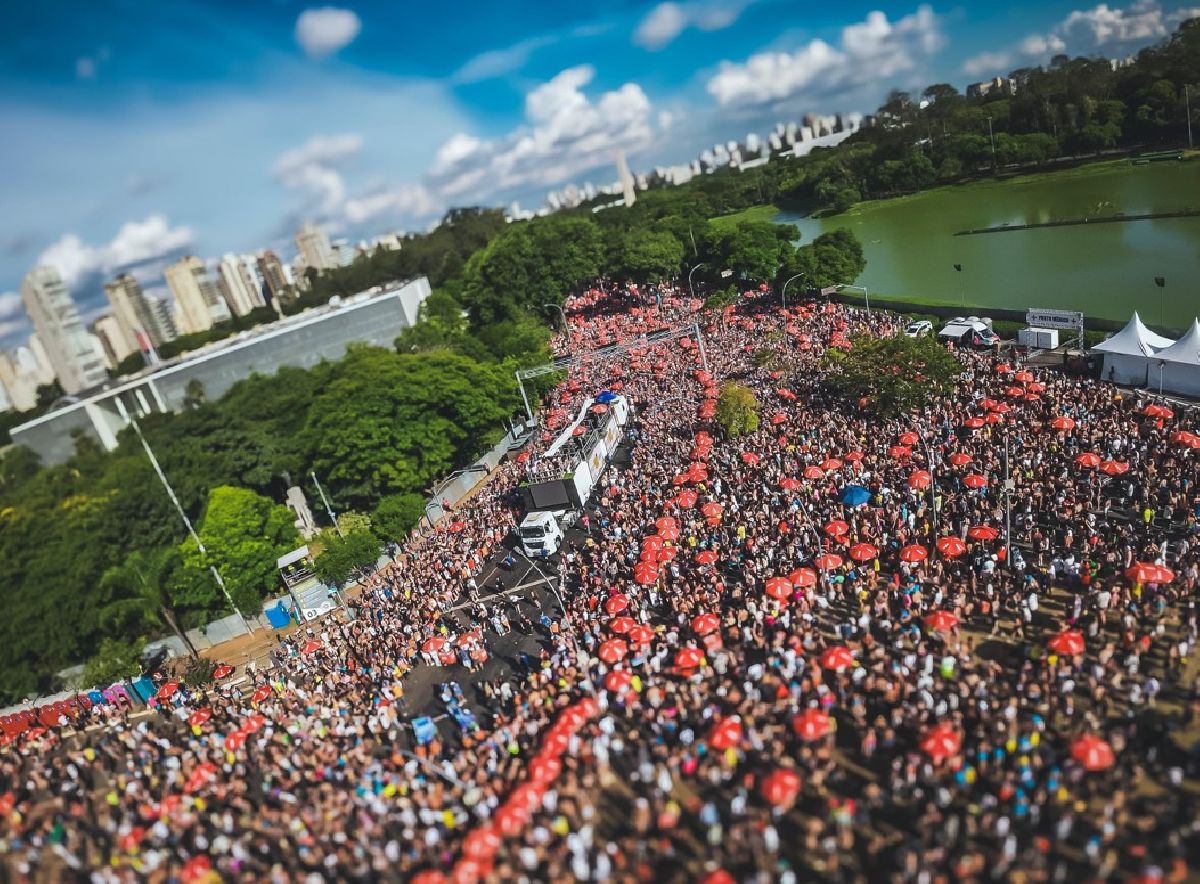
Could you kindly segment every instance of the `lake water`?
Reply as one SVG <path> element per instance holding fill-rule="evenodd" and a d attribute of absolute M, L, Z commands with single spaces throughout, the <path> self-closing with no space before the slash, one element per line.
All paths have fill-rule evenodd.
<path fill-rule="evenodd" d="M 1136 221 L 957 236 L 956 231 L 1006 224 L 1026 224 L 1102 215 L 1176 211 L 1200 207 L 1200 160 L 1133 166 L 1127 163 L 1090 167 L 1066 173 L 944 188 L 904 198 L 863 204 L 847 213 L 822 220 L 782 212 L 775 220 L 798 225 L 806 243 L 825 230 L 849 226 L 863 243 L 868 268 L 857 283 L 879 293 L 957 303 L 1021 309 L 1035 307 L 1081 310 L 1088 315 L 1123 321 L 1136 308 L 1148 324 L 1182 328 L 1200 313 L 1200 217 Z M 1154 276 L 1167 279 L 1161 299 Z"/>

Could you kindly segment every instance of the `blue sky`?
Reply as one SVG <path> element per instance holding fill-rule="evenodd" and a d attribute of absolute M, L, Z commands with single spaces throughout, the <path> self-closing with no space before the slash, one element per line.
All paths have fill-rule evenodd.
<path fill-rule="evenodd" d="M 681 2 L 338 3 L 324 6 L 278 0 L 230 1 L 10 3 L 0 45 L 0 343 L 10 344 L 29 332 L 15 291 L 25 271 L 41 260 L 58 265 L 90 319 L 103 307 L 102 279 L 130 268 L 150 287 L 161 286 L 162 264 L 184 251 L 210 257 L 273 246 L 291 257 L 290 234 L 302 219 L 314 218 L 350 238 L 397 229 L 424 229 L 450 205 L 541 203 L 547 191 L 571 182 L 612 180 L 612 152 L 624 148 L 634 169 L 689 160 L 704 147 L 813 112 L 871 111 L 891 88 L 969 82 L 1059 53 L 1121 55 L 1161 38 L 1200 9 L 1157 0 L 1101 5 L 1068 2 L 956 3 L 753 0 Z"/>

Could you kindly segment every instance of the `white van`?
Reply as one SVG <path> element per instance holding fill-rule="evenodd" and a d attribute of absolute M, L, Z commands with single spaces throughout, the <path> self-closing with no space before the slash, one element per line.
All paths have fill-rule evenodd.
<path fill-rule="evenodd" d="M 938 332 L 938 340 L 944 343 L 951 342 L 958 346 L 969 347 L 984 349 L 992 347 L 999 343 L 999 339 L 987 320 L 972 316 L 973 317 L 956 317 L 950 320 L 942 330 Z"/>

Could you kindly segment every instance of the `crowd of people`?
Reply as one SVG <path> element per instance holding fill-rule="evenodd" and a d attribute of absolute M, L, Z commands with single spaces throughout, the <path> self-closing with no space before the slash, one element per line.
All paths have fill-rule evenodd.
<path fill-rule="evenodd" d="M 1139 393 L 989 353 L 963 352 L 954 392 L 888 421 L 828 390 L 822 353 L 832 339 L 900 334 L 898 317 L 829 304 L 782 308 L 770 293 L 749 293 L 740 305 L 715 314 L 666 285 L 651 300 L 602 286 L 567 307 L 569 326 L 555 342 L 564 355 L 609 354 L 579 361 L 545 403 L 573 415 L 597 390 L 618 389 L 636 409 L 625 433 L 629 456 L 609 469 L 557 560 L 544 566 L 552 591 L 530 590 L 518 602 L 481 585 L 520 516 L 515 491 L 528 461 L 511 460 L 435 533 L 411 544 L 354 599 L 354 617 L 327 617 L 284 639 L 270 664 L 196 690 L 172 683 L 153 715 L 121 711 L 65 734 L 50 728 L 0 749 L 0 852 L 12 880 L 692 881 L 1185 880 L 1197 866 L 1194 648 L 1200 512 L 1194 409 L 1150 403 Z M 476 726 L 442 720 L 435 735 L 418 736 L 405 683 L 434 663 Z M 722 382 L 746 384 L 759 401 L 759 429 L 729 439 L 710 416 Z M 697 322 L 704 338 L 638 344 L 640 336 Z M 491 648 L 490 659 L 442 663 L 442 652 Z M 516 631 L 526 648 L 506 658 L 495 650 Z M 533 460 L 552 433 L 531 440 Z"/>

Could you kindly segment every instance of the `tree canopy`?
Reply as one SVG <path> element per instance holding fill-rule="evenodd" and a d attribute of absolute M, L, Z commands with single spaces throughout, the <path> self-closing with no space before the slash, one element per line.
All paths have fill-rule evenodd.
<path fill-rule="evenodd" d="M 912 338 L 902 335 L 882 338 L 863 336 L 853 339 L 851 350 L 831 349 L 826 351 L 825 361 L 829 370 L 824 381 L 837 394 L 885 417 L 890 417 L 919 408 L 932 399 L 951 390 L 955 379 L 963 371 L 959 360 L 932 337 Z"/>

